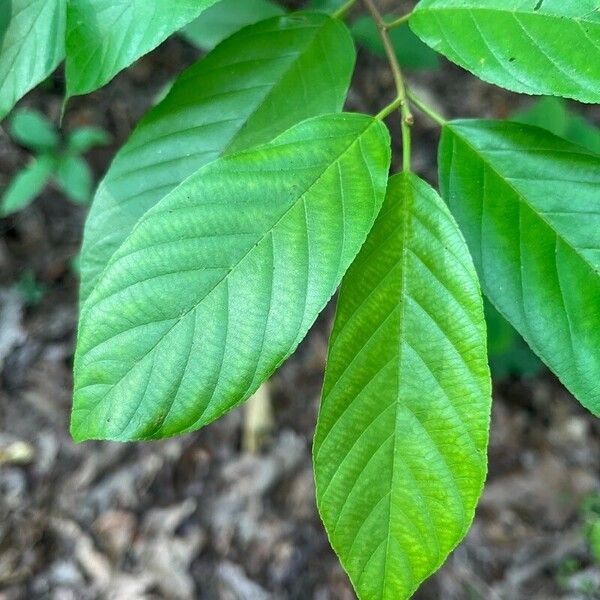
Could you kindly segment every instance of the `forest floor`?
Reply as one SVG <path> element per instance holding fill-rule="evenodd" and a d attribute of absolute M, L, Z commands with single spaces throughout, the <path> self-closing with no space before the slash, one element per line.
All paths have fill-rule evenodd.
<path fill-rule="evenodd" d="M 0 600 L 172 599 L 233 600 L 350 600 L 356 596 L 329 545 L 316 511 L 310 451 L 333 308 L 328 307 L 297 352 L 274 376 L 269 385 L 276 425 L 257 454 L 242 450 L 243 407 L 197 433 L 162 442 L 137 444 L 94 443 L 74 444 L 67 433 L 72 387 L 71 369 L 77 314 L 77 275 L 70 266 L 80 244 L 85 210 L 68 202 L 59 192 L 49 187 L 31 207 L 0 222 Z M 415 597 L 420 600 L 539 600 L 600 598 L 600 566 L 591 553 L 586 532 L 600 515 L 593 499 L 600 490 L 600 422 L 587 413 L 549 373 L 530 378 L 513 377 L 495 383 L 488 483 L 468 538 Z M 86 155 L 99 179 L 134 125 L 163 87 L 198 56 L 196 51 L 175 37 L 118 77 L 103 90 L 70 102 L 64 128 L 97 124 L 112 133 L 112 144 Z M 528 100 L 481 83 L 445 62 L 441 71 L 408 75 L 414 86 L 448 116 L 504 117 Z M 360 51 L 357 73 L 348 106 L 353 110 L 376 112 L 391 94 L 391 79 L 383 62 Z M 414 130 L 414 169 L 434 183 L 438 129 L 419 117 Z M 60 72 L 21 103 L 58 120 L 64 81 Z M 26 164 L 29 155 L 0 130 L 0 189 Z M 588 109 L 588 117 L 600 123 L 599 110 Z"/>

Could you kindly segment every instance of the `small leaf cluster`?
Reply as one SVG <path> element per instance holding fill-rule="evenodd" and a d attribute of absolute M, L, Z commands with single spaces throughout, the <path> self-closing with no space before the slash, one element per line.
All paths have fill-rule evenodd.
<path fill-rule="evenodd" d="M 600 416 L 600 160 L 597 131 L 567 109 L 561 98 L 600 103 L 600 12 L 597 0 L 420 0 L 410 14 L 381 16 L 375 0 L 314 1 L 313 10 L 289 13 L 272 2 L 221 0 L 134 2 L 107 0 L 12 0 L 13 16 L 6 26 L 0 53 L 0 117 L 66 55 L 67 96 L 93 91 L 175 31 L 210 51 L 178 77 L 168 94 L 142 119 L 100 183 L 86 225 L 81 260 L 81 310 L 74 369 L 74 399 L 71 426 L 73 439 L 152 440 L 198 430 L 245 401 L 294 351 L 339 288 L 313 450 L 317 502 L 329 539 L 361 600 L 408 599 L 468 533 L 486 477 L 491 388 L 483 294 L 509 347 L 518 335 L 589 411 Z M 438 63 L 435 51 L 489 83 L 523 94 L 550 97 L 511 120 L 445 119 L 415 94 L 402 71 L 418 37 L 420 59 Z M 353 23 L 354 37 L 389 60 L 397 96 L 375 116 L 343 111 L 356 61 L 354 39 L 344 20 L 360 4 L 369 13 Z M 411 171 L 412 123 L 421 114 L 440 125 L 439 192 Z M 400 118 L 403 171 L 390 175 L 392 144 L 385 120 Z"/>
<path fill-rule="evenodd" d="M 21 109 L 14 112 L 10 121 L 10 134 L 14 141 L 32 151 L 34 155 L 28 165 L 15 176 L 0 199 L 0 216 L 6 216 L 21 210 L 27 206 L 39 195 L 49 182 L 53 181 L 72 201 L 79 204 L 90 202 L 92 193 L 93 178 L 90 168 L 82 155 L 95 146 L 108 144 L 109 135 L 101 128 L 89 126 L 80 127 L 73 130 L 64 141 L 52 123 L 36 110 Z"/>

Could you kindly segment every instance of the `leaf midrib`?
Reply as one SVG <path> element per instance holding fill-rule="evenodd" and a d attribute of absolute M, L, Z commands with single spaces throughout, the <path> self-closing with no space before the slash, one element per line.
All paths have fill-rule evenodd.
<path fill-rule="evenodd" d="M 534 205 L 530 203 L 524 193 L 502 174 L 490 159 L 487 159 L 485 155 L 465 137 L 460 135 L 450 123 L 445 126 L 473 152 L 477 155 L 480 159 L 491 171 L 498 178 L 511 190 L 515 193 L 521 204 L 525 206 L 541 221 L 551 230 L 556 237 L 569 248 L 583 261 L 585 265 L 595 273 L 597 272 L 596 267 L 588 261 L 586 257 L 582 255 L 579 249 L 559 231 L 553 225 Z"/>
<path fill-rule="evenodd" d="M 55 5 L 52 9 L 53 16 L 55 16 L 60 3 L 55 0 L 42 0 L 42 6 L 34 20 L 25 34 L 20 33 L 19 38 L 11 40 L 10 36 L 6 35 L 3 45 L 0 45 L 0 51 L 6 52 L 8 49 L 12 49 L 17 45 L 17 49 L 13 59 L 13 63 L 17 61 L 32 31 L 36 28 L 41 17 L 45 14 L 45 10 L 50 2 Z M 49 64 L 59 64 L 60 56 L 57 61 L 57 54 L 61 55 L 57 50 L 61 40 L 56 43 L 51 44 L 52 50 Z M 14 68 L 8 71 L 4 81 L 0 86 L 0 90 L 5 89 L 7 82 L 10 82 L 10 74 L 14 72 Z M 12 19 L 23 12 L 35 6 L 40 0 L 33 0 L 29 5 L 25 7 L 16 15 L 12 15 Z M 7 40 L 14 42 L 9 46 L 5 45 Z M 11 86 L 14 88 L 14 84 Z M 14 93 L 10 95 L 14 96 Z"/>
<path fill-rule="evenodd" d="M 399 309 L 400 307 L 398 333 L 398 350 L 396 378 L 396 393 L 394 415 L 394 437 L 392 447 L 392 469 L 390 487 L 388 517 L 384 570 L 382 579 L 381 598 L 385 598 L 385 594 L 387 587 L 387 576 L 389 559 L 389 548 L 392 526 L 393 490 L 395 489 L 397 445 L 398 437 L 398 419 L 399 415 L 401 378 L 404 348 L 404 333 L 405 311 L 407 296 L 407 279 L 406 272 L 409 254 L 408 249 L 409 224 L 411 217 L 411 210 L 414 200 L 412 196 L 413 192 L 409 174 L 404 174 L 400 191 L 404 193 L 404 198 L 395 198 L 394 202 L 402 202 L 401 210 L 401 239 L 402 249 L 399 279 L 400 294 Z M 411 570 L 411 583 L 409 587 L 413 587 L 413 574 Z"/>

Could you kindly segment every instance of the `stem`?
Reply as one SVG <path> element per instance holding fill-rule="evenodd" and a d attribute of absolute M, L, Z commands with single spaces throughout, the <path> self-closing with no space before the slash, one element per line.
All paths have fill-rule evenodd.
<path fill-rule="evenodd" d="M 358 0 L 347 0 L 338 10 L 332 13 L 332 18 L 343 19 L 356 2 Z"/>
<path fill-rule="evenodd" d="M 261 385 L 258 389 L 248 400 L 245 407 L 243 426 L 242 448 L 246 451 L 253 454 L 257 454 L 275 427 L 269 381 Z"/>
<path fill-rule="evenodd" d="M 431 107 L 415 95 L 412 91 L 408 90 L 407 95 L 410 99 L 419 109 L 422 112 L 428 116 L 434 121 L 441 126 L 443 126 L 448 122 L 442 116 Z"/>
<path fill-rule="evenodd" d="M 403 160 L 402 163 L 403 167 L 403 171 L 407 172 L 411 172 L 411 156 L 412 144 L 410 128 L 407 124 L 404 123 L 404 117 L 401 124 L 402 144 L 403 155 L 402 156 Z"/>
<path fill-rule="evenodd" d="M 398 18 L 386 23 L 385 22 L 385 27 L 388 31 L 397 27 L 405 23 L 409 20 L 412 15 L 412 12 Z"/>
<path fill-rule="evenodd" d="M 400 108 L 403 146 L 403 167 L 405 171 L 410 171 L 411 155 L 411 140 L 410 127 L 414 121 L 408 102 L 406 88 L 401 70 L 392 44 L 387 31 L 387 27 L 385 21 L 372 0 L 363 0 L 372 16 L 377 26 L 393 76 L 397 93 L 397 99 L 387 107 L 383 109 L 384 116 L 387 116 L 386 111 L 392 107 L 390 112 L 396 108 Z"/>
<path fill-rule="evenodd" d="M 401 98 L 397 97 L 396 99 L 381 110 L 375 117 L 377 120 L 382 120 L 388 116 L 402 105 L 403 101 Z"/>

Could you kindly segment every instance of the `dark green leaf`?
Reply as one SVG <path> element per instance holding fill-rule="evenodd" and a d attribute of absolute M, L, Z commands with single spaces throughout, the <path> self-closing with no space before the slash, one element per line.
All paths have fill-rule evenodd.
<path fill-rule="evenodd" d="M 69 0 L 67 15 L 66 63 L 67 95 L 71 96 L 88 93 L 108 83 L 116 74 L 142 56 L 152 50 L 173 33 L 188 24 L 218 0 L 154 0 L 150 1 L 114 0 Z"/>
<path fill-rule="evenodd" d="M 384 198 L 390 155 L 389 136 L 380 121 L 359 114 L 326 115 L 300 123 L 267 145 L 216 160 L 195 173 L 143 216 L 123 245 L 116 252 L 82 310 L 75 364 L 75 392 L 71 431 L 75 439 L 101 438 L 120 440 L 158 438 L 198 429 L 246 399 L 294 350 L 333 293 L 363 243 Z"/>
<path fill-rule="evenodd" d="M 12 12 L 10 22 L 2 40 L 0 48 L 0 119 L 4 118 L 20 98 L 54 71 L 64 56 L 65 20 L 66 0 L 12 0 Z"/>
<path fill-rule="evenodd" d="M 435 69 L 439 67 L 438 55 L 419 39 L 410 29 L 407 24 L 391 29 L 389 33 L 397 58 L 400 64 L 410 69 Z M 356 40 L 377 55 L 385 58 L 385 51 L 375 23 L 371 17 L 363 16 L 353 23 L 351 30 Z"/>
<path fill-rule="evenodd" d="M 222 155 L 268 141 L 300 120 L 319 114 L 340 111 L 343 105 L 354 65 L 355 54 L 351 38 L 343 24 L 324 15 L 314 14 L 276 18 L 246 28 L 224 42 L 206 57 L 180 76 L 165 100 L 146 116 L 116 158 L 96 195 L 86 227 L 82 256 L 82 298 L 86 299 L 109 259 L 144 213 L 182 181 L 202 166 Z"/>
<path fill-rule="evenodd" d="M 484 305 L 488 336 L 488 351 L 491 370 L 494 378 L 503 378 L 514 375 L 523 377 L 536 375 L 542 370 L 543 366 L 539 359 L 533 353 L 519 334 L 495 308 L 489 301 L 484 301 Z"/>
<path fill-rule="evenodd" d="M 60 186 L 70 199 L 78 203 L 85 203 L 90 202 L 93 184 L 93 176 L 87 163 L 84 159 L 77 155 L 72 155 L 66 154 L 59 159 L 56 176 Z"/>
<path fill-rule="evenodd" d="M 2 42 L 10 21 L 12 12 L 12 0 L 0 0 L 0 48 L 2 43 Z"/>
<path fill-rule="evenodd" d="M 560 98 L 552 97 L 547 97 L 539 100 L 526 110 L 520 111 L 511 116 L 511 120 L 543 128 L 574 143 L 578 144 L 587 148 L 600 155 L 600 129 L 594 126 L 581 116 L 569 110 L 566 101 Z"/>
<path fill-rule="evenodd" d="M 220 0 L 218 3 L 208 9 L 197 19 L 185 27 L 181 32 L 182 36 L 191 43 L 203 49 L 209 50 L 240 29 L 268 18 L 284 14 L 283 7 L 269 0 Z"/>
<path fill-rule="evenodd" d="M 600 313 L 600 157 L 537 128 L 506 122 L 482 121 L 456 121 L 444 127 L 440 150 L 440 180 L 443 192 L 467 239 L 487 296 L 576 397 L 591 411 L 600 416 L 600 329 L 597 324 Z"/>
<path fill-rule="evenodd" d="M 56 149 L 60 143 L 60 139 L 54 125 L 43 115 L 36 111 L 27 109 L 23 109 L 15 111 L 10 122 L 10 132 L 12 137 L 19 143 L 25 146 L 40 152 L 52 150 Z"/>
<path fill-rule="evenodd" d="M 328 13 L 333 13 L 340 8 L 345 4 L 346 0 L 311 0 L 309 4 L 312 9 Z"/>
<path fill-rule="evenodd" d="M 484 80 L 517 92 L 562 96 L 593 103 L 600 102 L 600 12 L 597 0 L 471 0 L 421 0 L 410 20 L 411 27 L 430 46 Z"/>
<path fill-rule="evenodd" d="M 403 600 L 409 598 L 421 582 L 438 568 L 469 529 L 485 477 L 491 395 L 482 300 L 475 270 L 464 241 L 453 218 L 437 193 L 413 174 L 403 174 L 390 179 L 386 201 L 363 249 L 344 279 L 337 308 L 314 447 L 317 502 L 331 542 L 349 575 L 360 598 L 372 600 Z"/>
<path fill-rule="evenodd" d="M 34 160 L 25 168 L 15 176 L 5 193 L 0 204 L 0 216 L 6 216 L 22 209 L 31 203 L 47 184 L 55 166 L 53 158 L 48 156 L 43 156 Z"/>

